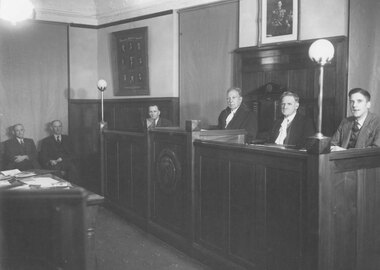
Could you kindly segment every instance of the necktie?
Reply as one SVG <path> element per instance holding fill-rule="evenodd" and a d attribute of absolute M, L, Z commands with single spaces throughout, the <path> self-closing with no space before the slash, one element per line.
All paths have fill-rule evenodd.
<path fill-rule="evenodd" d="M 347 148 L 355 148 L 356 143 L 360 130 L 359 124 L 357 120 L 355 120 L 352 127 L 350 139 L 348 144 Z"/>
<path fill-rule="evenodd" d="M 277 144 L 284 144 L 284 141 L 287 135 L 287 129 L 289 120 L 285 118 L 282 123 L 279 131 L 279 134 L 275 142 Z"/>
<path fill-rule="evenodd" d="M 56 140 L 59 144 L 61 141 L 60 136 L 57 136 L 56 139 Z"/>
<path fill-rule="evenodd" d="M 23 139 L 20 139 L 20 143 L 23 147 L 24 146 L 24 142 Z"/>
<path fill-rule="evenodd" d="M 150 128 L 155 128 L 156 126 L 156 120 L 153 120 L 150 126 Z"/>
<path fill-rule="evenodd" d="M 229 115 L 228 115 L 226 119 L 226 123 L 225 128 L 227 127 L 229 123 L 232 119 L 234 115 L 235 114 L 231 111 Z"/>

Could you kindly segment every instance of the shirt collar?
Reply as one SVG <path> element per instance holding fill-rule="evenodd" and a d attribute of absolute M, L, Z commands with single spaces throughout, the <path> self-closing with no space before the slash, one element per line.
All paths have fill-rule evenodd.
<path fill-rule="evenodd" d="M 296 112 L 291 115 L 283 118 L 286 119 L 288 120 L 288 124 L 290 124 L 292 122 L 296 115 Z"/>
<path fill-rule="evenodd" d="M 235 114 L 237 110 L 238 110 L 240 106 L 234 109 L 231 109 L 231 113 Z"/>
<path fill-rule="evenodd" d="M 359 127 L 360 128 L 363 126 L 364 122 L 366 119 L 368 115 L 368 113 L 364 116 L 366 117 L 361 118 L 363 119 L 357 120 Z"/>

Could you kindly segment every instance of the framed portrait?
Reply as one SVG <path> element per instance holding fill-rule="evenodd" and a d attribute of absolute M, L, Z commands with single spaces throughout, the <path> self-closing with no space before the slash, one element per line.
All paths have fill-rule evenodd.
<path fill-rule="evenodd" d="M 117 86 L 115 89 L 115 95 L 124 95 L 128 96 L 143 95 L 149 95 L 148 52 L 147 27 L 143 27 L 115 32 L 113 33 L 116 53 L 115 52 L 116 61 L 117 75 L 114 79 Z"/>
<path fill-rule="evenodd" d="M 285 42 L 288 41 L 293 41 L 298 39 L 298 0 L 259 0 L 259 31 L 258 45 L 260 46 L 265 44 Z"/>

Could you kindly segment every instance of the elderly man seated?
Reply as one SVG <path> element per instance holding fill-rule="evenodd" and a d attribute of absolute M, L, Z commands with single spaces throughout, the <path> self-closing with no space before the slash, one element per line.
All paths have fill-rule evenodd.
<path fill-rule="evenodd" d="M 5 169 L 16 169 L 23 170 L 36 169 L 41 168 L 37 160 L 37 153 L 35 144 L 33 140 L 29 138 L 25 138 L 24 135 L 25 130 L 23 124 L 17 124 L 12 127 L 12 132 L 14 137 L 4 142 L 4 158 L 3 162 L 4 164 L 2 167 Z"/>

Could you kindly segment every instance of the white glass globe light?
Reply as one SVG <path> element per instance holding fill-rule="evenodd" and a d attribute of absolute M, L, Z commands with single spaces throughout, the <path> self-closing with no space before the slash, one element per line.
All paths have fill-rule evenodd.
<path fill-rule="evenodd" d="M 97 84 L 97 88 L 100 89 L 98 90 L 102 92 L 105 91 L 106 87 L 107 87 L 107 83 L 104 79 L 100 79 Z"/>
<path fill-rule="evenodd" d="M 329 62 L 333 59 L 335 50 L 333 44 L 329 41 L 325 39 L 319 39 L 312 43 L 312 44 L 309 49 L 309 58 L 313 61 L 321 65 L 324 65 Z"/>
<path fill-rule="evenodd" d="M 21 21 L 32 18 L 33 16 L 34 11 L 34 7 L 30 0 L 1 0 L 0 7 L 0 18 L 6 20 L 10 21 L 14 24 Z"/>

